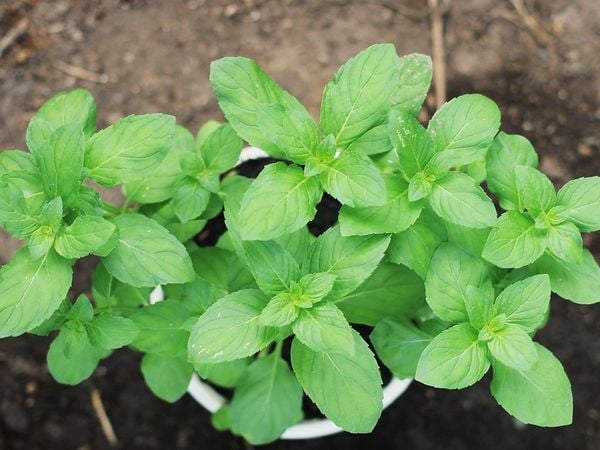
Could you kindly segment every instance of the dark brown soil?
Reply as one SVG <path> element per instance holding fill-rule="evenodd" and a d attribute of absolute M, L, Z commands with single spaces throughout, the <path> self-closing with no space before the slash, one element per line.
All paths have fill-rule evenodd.
<path fill-rule="evenodd" d="M 208 84 L 208 63 L 219 56 L 243 54 L 257 59 L 273 77 L 302 100 L 316 117 L 322 88 L 340 63 L 372 42 L 394 42 L 401 54 L 413 52 L 431 53 L 426 0 L 323 1 L 231 0 L 3 0 L 0 4 L 0 39 L 22 18 L 28 19 L 26 31 L 0 55 L 0 148 L 24 148 L 24 132 L 31 115 L 44 99 L 56 92 L 80 85 L 92 91 L 97 99 L 101 127 L 124 114 L 159 111 L 175 114 L 181 123 L 195 130 L 207 119 L 221 117 Z M 450 96 L 478 90 L 499 102 L 503 113 L 503 129 L 528 136 L 541 154 L 541 167 L 558 185 L 573 177 L 600 174 L 600 3 L 596 0 L 525 0 L 526 15 L 516 13 L 510 0 L 467 0 L 453 3 L 445 16 L 448 63 L 448 88 Z M 139 356 L 124 349 L 103 362 L 92 379 L 78 387 L 64 387 L 53 382 L 44 363 L 49 339 L 30 336 L 0 341 L 0 449 L 109 449 L 90 402 L 90 389 L 99 388 L 122 449 L 248 449 L 243 441 L 212 429 L 208 414 L 188 397 L 171 406 L 159 400 L 146 389 L 138 368 Z M 600 307 L 583 307 L 554 298 L 550 323 L 538 338 L 562 360 L 572 382 L 575 401 L 574 425 L 554 430 L 519 426 L 497 406 L 488 393 L 489 379 L 461 392 L 433 390 L 415 383 L 402 398 L 387 410 L 372 435 L 356 436 L 346 434 L 305 442 L 278 442 L 266 448 L 281 449 L 377 448 L 438 449 L 597 449 L 600 436 Z M 89 276 L 94 260 L 80 262 L 76 290 L 89 288 Z M 18 244 L 2 236 L 0 262 L 7 261 Z M 596 257 L 600 257 L 600 237 L 587 235 L 586 241 Z M 93 73 L 77 73 L 79 67 Z"/>

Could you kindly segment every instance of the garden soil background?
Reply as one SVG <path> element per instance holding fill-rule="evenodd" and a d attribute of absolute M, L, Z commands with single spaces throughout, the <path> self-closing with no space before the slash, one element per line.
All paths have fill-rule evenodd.
<path fill-rule="evenodd" d="M 98 101 L 99 126 L 105 126 L 122 115 L 158 111 L 176 115 L 180 123 L 195 131 L 205 120 L 222 118 L 208 83 L 209 61 L 228 55 L 245 55 L 256 59 L 273 77 L 302 101 L 317 117 L 322 88 L 343 61 L 374 42 L 393 42 L 400 53 L 431 53 L 429 17 L 426 0 L 330 1 L 204 0 L 104 0 L 100 1 L 0 0 L 0 40 L 12 30 L 18 31 L 0 55 L 0 149 L 25 148 L 24 135 L 29 118 L 45 99 L 57 92 L 80 86 L 90 90 Z M 540 153 L 541 167 L 558 186 L 574 177 L 600 175 L 600 4 L 597 0 L 511 1 L 472 0 L 448 2 L 444 16 L 449 97 L 478 90 L 499 102 L 503 115 L 502 129 L 527 135 Z M 188 396 L 172 406 L 156 399 L 144 385 L 139 369 L 139 355 L 122 349 L 103 362 L 90 380 L 77 387 L 58 386 L 49 375 L 44 361 L 49 339 L 29 336 L 0 341 L 0 449 L 109 449 L 90 400 L 90 390 L 98 388 L 122 449 L 249 449 L 242 440 L 213 430 L 207 413 Z M 275 442 L 268 449 L 479 449 L 597 449 L 600 438 L 600 306 L 583 307 L 554 298 L 550 323 L 537 337 L 561 359 L 572 382 L 575 405 L 573 426 L 557 429 L 544 429 L 520 425 L 503 412 L 489 394 L 489 378 L 464 391 L 434 390 L 416 383 L 384 413 L 373 434 L 357 436 L 346 434 L 304 442 Z M 89 291 L 93 258 L 79 265 L 73 293 Z M 0 262 L 7 262 L 19 244 L 3 235 L 0 244 Z M 600 236 L 585 237 L 597 260 L 600 256 Z"/>

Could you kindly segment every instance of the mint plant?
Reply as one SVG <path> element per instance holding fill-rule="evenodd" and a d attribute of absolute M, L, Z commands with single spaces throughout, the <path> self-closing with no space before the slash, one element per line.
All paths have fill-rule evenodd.
<path fill-rule="evenodd" d="M 0 225 L 14 237 L 28 242 L 0 272 L 0 337 L 17 336 L 27 332 L 54 336 L 48 355 L 49 372 L 61 383 L 75 384 L 90 376 L 100 360 L 124 345 L 143 353 L 141 372 L 151 391 L 170 403 L 184 395 L 193 374 L 217 386 L 233 390 L 230 401 L 213 415 L 214 426 L 241 436 L 253 444 L 271 443 L 304 417 L 302 402 L 305 393 L 324 415 L 347 432 L 370 433 L 381 415 L 383 392 L 379 360 L 398 378 L 411 378 L 435 388 L 460 389 L 473 385 L 492 369 L 491 393 L 501 407 L 520 421 L 539 426 L 562 426 L 572 422 L 572 395 L 568 378 L 558 359 L 537 341 L 536 333 L 549 321 L 551 292 L 582 305 L 599 301 L 600 269 L 580 235 L 600 229 L 600 176 L 569 181 L 557 193 L 549 179 L 537 170 L 538 156 L 526 137 L 500 132 L 500 110 L 492 100 L 480 94 L 461 95 L 442 106 L 424 127 L 417 119 L 432 77 L 430 58 L 416 54 L 398 57 L 392 44 L 377 44 L 347 61 L 324 89 L 319 125 L 295 98 L 276 84 L 254 61 L 242 57 L 220 59 L 212 64 L 210 80 L 227 123 L 207 122 L 195 137 L 166 114 L 131 115 L 98 132 L 95 127 L 95 105 L 89 93 L 80 89 L 51 98 L 32 119 L 26 136 L 30 153 L 10 149 L 0 154 Z M 99 258 L 90 296 L 68 297 L 74 261 L 92 254 Z M 271 158 L 253 180 L 236 167 L 244 141 L 266 151 Z M 325 192 L 341 203 L 337 222 L 316 237 L 310 225 Z M 192 239 L 223 212 L 226 230 L 215 246 L 200 246 Z M 121 185 L 126 199 L 121 206 L 102 201 L 94 183 L 107 187 Z M 150 291 L 160 284 L 165 300 L 150 303 Z"/>

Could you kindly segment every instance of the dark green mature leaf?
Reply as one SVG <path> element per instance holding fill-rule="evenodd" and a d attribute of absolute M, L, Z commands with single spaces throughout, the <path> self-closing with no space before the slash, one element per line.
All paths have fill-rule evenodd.
<path fill-rule="evenodd" d="M 10 263 L 4 265 L 0 271 L 0 291 L 2 295 L 0 299 L 0 337 L 17 336 L 31 330 L 50 317 L 64 299 L 71 285 L 72 277 L 71 262 L 59 256 L 51 250 L 44 256 L 36 260 L 31 259 L 28 251 L 25 247 L 15 255 Z"/>
<path fill-rule="evenodd" d="M 453 223 L 473 228 L 485 228 L 491 226 L 496 221 L 496 211 L 492 201 L 470 176 L 460 173 L 452 172 L 434 183 L 429 200 L 432 210 L 441 217 Z"/>
<path fill-rule="evenodd" d="M 158 397 L 170 403 L 173 403 L 180 399 L 186 392 L 193 373 L 193 366 L 183 358 L 175 358 L 162 356 L 151 354 L 147 354 L 142 358 L 141 369 L 145 382 L 154 394 Z"/>
<path fill-rule="evenodd" d="M 133 286 L 140 287 L 146 286 L 151 287 L 158 284 L 183 283 L 193 280 L 194 274 L 189 256 L 181 243 L 164 228 L 154 221 L 138 214 L 125 214 L 113 218 L 112 222 L 117 226 L 119 238 L 115 248 L 109 255 L 102 260 L 107 270 L 118 279 Z"/>
<path fill-rule="evenodd" d="M 288 166 L 281 162 L 273 164 L 267 165 L 248 189 L 244 195 L 239 213 L 239 226 L 238 231 L 245 240 L 265 240 L 272 239 L 297 230 L 313 218 L 316 213 L 316 204 L 321 200 L 322 190 L 316 177 L 305 178 L 301 169 L 296 166 Z"/>
<path fill-rule="evenodd" d="M 568 425 L 572 423 L 572 396 L 570 383 L 561 364 L 550 351 L 538 344 L 534 344 L 537 351 L 537 362 L 531 369 L 518 371 L 510 368 L 498 362 L 494 362 L 493 369 L 494 375 L 491 385 L 491 393 L 502 407 L 521 422 L 540 426 L 549 427 Z"/>
<path fill-rule="evenodd" d="M 499 218 L 494 228 L 491 232 L 487 240 L 482 253 L 483 257 L 497 266 L 504 268 L 516 268 L 525 266 L 537 260 L 543 253 L 547 244 L 547 238 L 545 232 L 535 227 L 535 222 L 530 217 L 516 211 L 508 211 Z"/>
<path fill-rule="evenodd" d="M 285 361 L 275 353 L 255 361 L 249 366 L 242 381 L 237 388 L 230 406 L 233 432 L 242 436 L 253 445 L 260 445 L 274 441 L 281 436 L 286 429 L 302 418 L 302 389 Z"/>
<path fill-rule="evenodd" d="M 332 80 L 325 88 L 323 95 L 321 110 L 321 124 L 323 135 L 333 135 L 338 146 L 344 148 L 364 133 L 384 120 L 390 105 L 390 93 L 397 89 L 399 73 L 399 59 L 392 44 L 377 44 L 368 48 L 349 60 L 337 71 Z"/>
<path fill-rule="evenodd" d="M 416 116 L 420 109 L 426 97 L 431 81 L 433 72 L 432 67 L 432 62 L 430 56 L 415 53 L 400 57 L 398 89 L 392 98 L 392 109 L 397 110 L 406 111 Z"/>
<path fill-rule="evenodd" d="M 467 322 L 452 327 L 435 337 L 422 353 L 416 371 L 415 380 L 434 387 L 450 389 L 460 389 L 470 386 L 480 380 L 489 369 L 490 364 L 487 358 L 485 344 L 478 341 L 478 333 Z"/>
<path fill-rule="evenodd" d="M 312 129 L 309 124 L 310 116 L 299 102 L 291 95 L 279 87 L 269 76 L 264 73 L 255 61 L 241 57 L 226 57 L 211 63 L 210 79 L 215 95 L 226 118 L 238 135 L 249 143 L 262 149 L 274 157 L 283 157 L 287 155 L 286 148 L 281 148 L 279 144 L 287 144 L 287 142 L 280 142 L 278 137 L 274 135 L 266 135 L 259 123 L 260 119 L 264 120 L 269 119 L 268 123 L 277 125 L 264 111 L 259 119 L 259 111 L 264 104 L 278 104 L 285 110 L 294 113 L 287 119 L 292 123 L 284 123 L 285 129 L 289 134 L 288 126 L 300 127 L 300 132 L 306 126 Z M 302 141 L 304 137 L 298 136 Z"/>
<path fill-rule="evenodd" d="M 382 258 L 390 240 L 389 236 L 378 235 L 345 237 L 341 236 L 339 227 L 332 227 L 316 239 L 311 246 L 306 260 L 303 266 L 304 273 L 311 273 L 326 272 L 337 276 L 334 286 L 327 298 L 335 299 L 347 295 L 356 289 L 376 268 Z"/>
<path fill-rule="evenodd" d="M 89 141 L 85 159 L 85 166 L 90 169 L 89 177 L 100 184 L 108 187 L 121 183 L 129 182 L 148 175 L 157 168 L 165 157 L 172 143 L 176 128 L 174 116 L 160 114 L 147 114 L 145 115 L 132 115 L 121 119 L 114 124 L 94 135 Z"/>
<path fill-rule="evenodd" d="M 310 308 L 300 310 L 298 317 L 293 324 L 293 331 L 297 338 L 305 345 L 309 347 L 316 352 L 354 354 L 354 341 L 352 335 L 352 329 L 342 313 L 336 306 L 331 303 L 321 303 Z"/>
<path fill-rule="evenodd" d="M 79 216 L 71 224 L 60 231 L 56 239 L 55 248 L 60 255 L 66 258 L 80 258 L 92 253 L 96 254 L 101 253 L 101 256 L 105 256 L 112 251 L 113 246 L 106 248 L 105 244 L 113 237 L 116 229 L 115 225 L 101 217 L 91 216 Z"/>
<path fill-rule="evenodd" d="M 423 171 L 435 152 L 433 141 L 430 135 L 427 131 L 416 119 L 413 115 L 407 112 L 396 112 L 394 111 L 390 113 L 389 129 L 389 136 L 393 146 L 398 154 L 399 166 L 402 173 L 408 181 L 417 173 Z"/>
<path fill-rule="evenodd" d="M 443 105 L 434 115 L 429 123 L 428 129 L 433 139 L 437 152 L 443 152 L 443 159 L 451 166 L 455 167 L 465 165 L 477 160 L 489 147 L 500 126 L 500 112 L 497 106 L 491 99 L 479 94 L 467 94 L 455 98 Z"/>
<path fill-rule="evenodd" d="M 380 264 L 366 281 L 353 292 L 335 301 L 336 306 L 340 308 L 349 322 L 374 326 L 384 318 L 401 319 L 413 315 L 419 308 L 425 304 L 425 294 L 423 281 L 413 272 L 405 267 L 385 262 Z"/>
<path fill-rule="evenodd" d="M 267 346 L 276 336 L 276 328 L 262 326 L 259 321 L 260 313 L 267 303 L 268 298 L 258 290 L 245 289 L 228 295 L 222 298 L 210 307 L 200 318 L 194 326 L 188 345 L 188 359 L 194 363 L 215 363 L 234 360 L 251 355 Z"/>
<path fill-rule="evenodd" d="M 354 331 L 355 352 L 353 356 L 337 353 L 322 353 L 316 352 L 305 346 L 297 339 L 293 340 L 291 354 L 292 366 L 298 380 L 307 394 L 325 416 L 347 431 L 354 433 L 367 433 L 372 431 L 381 414 L 383 393 L 381 386 L 382 382 L 376 360 L 365 341 Z"/>
<path fill-rule="evenodd" d="M 133 342 L 139 332 L 137 327 L 133 321 L 124 317 L 115 316 L 108 314 L 101 314 L 85 324 L 89 340 L 93 346 L 103 349 L 115 349 L 120 348 Z"/>
<path fill-rule="evenodd" d="M 501 131 L 495 138 L 487 153 L 486 163 L 487 177 L 487 184 L 490 190 L 498 196 L 501 207 L 506 210 L 513 210 L 522 211 L 524 208 L 517 182 L 517 176 L 515 170 L 516 166 L 522 166 L 537 167 L 538 161 L 538 157 L 532 144 L 525 137 L 518 135 L 509 135 Z"/>
<path fill-rule="evenodd" d="M 365 156 L 346 151 L 330 163 L 325 171 L 320 177 L 324 189 L 343 204 L 352 207 L 382 206 L 386 200 L 385 184 L 379 171 L 369 158 Z"/>
<path fill-rule="evenodd" d="M 600 205 L 600 177 L 596 176 L 587 178 L 580 178 L 570 181 L 563 186 L 558 193 L 558 204 L 567 208 L 567 213 L 569 220 L 576 224 L 581 231 L 586 232 L 592 232 L 600 230 L 600 215 L 599 211 Z"/>
<path fill-rule="evenodd" d="M 354 208 L 347 206 L 342 206 L 339 215 L 340 229 L 343 236 L 391 233 L 396 233 L 406 230 L 415 222 L 421 213 L 422 205 L 417 202 L 408 202 L 408 183 L 396 175 L 383 175 L 385 186 L 384 193 L 388 196 L 383 206 L 363 207 Z"/>
<path fill-rule="evenodd" d="M 428 346 L 432 339 L 432 336 L 416 327 L 413 323 L 405 319 L 400 321 L 385 319 L 378 323 L 375 327 L 370 336 L 377 355 L 381 360 L 392 372 L 396 377 L 403 378 L 415 377 L 418 361 L 424 349 Z"/>
<path fill-rule="evenodd" d="M 470 286 L 488 289 L 491 285 L 488 269 L 484 262 L 452 244 L 441 244 L 434 254 L 427 273 L 425 284 L 427 302 L 437 317 L 450 322 L 468 322 L 468 316 L 465 304 L 465 300 L 468 294 L 467 288 Z"/>

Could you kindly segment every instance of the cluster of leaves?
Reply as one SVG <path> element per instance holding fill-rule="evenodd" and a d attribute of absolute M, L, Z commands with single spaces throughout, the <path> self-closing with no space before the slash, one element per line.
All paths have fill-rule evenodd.
<path fill-rule="evenodd" d="M 550 181 L 537 169 L 537 153 L 525 137 L 501 133 L 499 107 L 482 95 L 462 95 L 440 107 L 425 128 L 417 119 L 432 77 L 430 58 L 418 54 L 398 57 L 392 44 L 372 46 L 344 64 L 324 90 L 319 125 L 298 101 L 266 75 L 252 59 L 226 57 L 211 64 L 211 83 L 228 124 L 207 123 L 195 137 L 162 113 L 127 117 L 96 133 L 94 103 L 87 91 L 77 90 L 51 98 L 32 119 L 27 137 L 30 153 L 9 150 L 0 154 L 0 225 L 10 233 L 29 242 L 0 272 L 0 337 L 59 331 L 47 353 L 50 371 L 59 382 L 73 384 L 89 377 L 100 359 L 126 344 L 144 353 L 140 370 L 153 393 L 169 402 L 184 395 L 193 374 L 234 391 L 231 401 L 214 414 L 213 423 L 256 444 L 271 442 L 302 418 L 302 396 L 306 393 L 324 415 L 348 432 L 371 432 L 382 412 L 382 382 L 376 356 L 397 376 L 440 388 L 461 389 L 477 382 L 492 368 L 491 394 L 505 410 L 523 422 L 543 426 L 561 426 L 573 420 L 570 384 L 559 360 L 532 339 L 548 318 L 551 292 L 583 305 L 599 301 L 600 269 L 580 236 L 600 229 L 600 177 L 573 179 L 556 193 Z M 93 302 L 81 295 L 74 303 L 65 299 L 71 283 L 73 261 L 90 254 L 101 257 L 92 285 Z M 266 151 L 277 162 L 267 163 L 254 181 L 232 171 L 240 156 L 243 140 Z M 325 192 L 341 203 L 338 222 L 318 237 L 312 236 L 308 227 Z M 227 229 L 214 247 L 200 247 L 189 240 L 223 209 Z M 105 187 L 122 185 L 126 200 L 122 207 L 105 203 L 88 179 Z M 165 301 L 150 303 L 150 289 L 161 284 Z M 371 327 L 371 346 L 353 325 Z"/>

